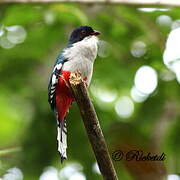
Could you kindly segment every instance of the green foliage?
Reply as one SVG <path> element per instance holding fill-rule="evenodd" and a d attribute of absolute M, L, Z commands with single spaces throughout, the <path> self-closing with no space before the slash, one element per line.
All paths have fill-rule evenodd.
<path fill-rule="evenodd" d="M 153 136 L 158 129 L 154 129 L 158 123 L 164 116 L 169 109 L 165 108 L 168 103 L 173 104 L 175 108 L 170 108 L 171 114 L 167 114 L 169 123 L 164 132 L 159 143 L 159 152 L 163 152 L 167 155 L 165 165 L 167 173 L 178 173 L 180 170 L 180 157 L 179 153 L 180 148 L 179 133 L 179 114 L 178 109 L 180 100 L 179 91 L 179 85 L 176 79 L 169 81 L 162 80 L 161 75 L 162 72 L 170 72 L 163 63 L 162 57 L 167 36 L 171 30 L 170 26 L 161 26 L 156 21 L 159 16 L 164 14 L 170 16 L 174 21 L 179 18 L 179 9 L 174 9 L 167 11 L 144 12 L 137 9 L 139 7 L 95 5 L 55 4 L 8 4 L 10 5 L 0 7 L 1 14 L 0 21 L 0 33 L 3 24 L 5 33 L 8 33 L 6 27 L 17 25 L 24 27 L 27 33 L 27 37 L 23 43 L 16 44 L 13 48 L 5 49 L 0 46 L 0 122 L 1 126 L 0 135 L 0 175 L 4 174 L 8 168 L 19 167 L 23 172 L 25 180 L 34 180 L 39 178 L 45 168 L 49 166 L 54 166 L 59 170 L 75 162 L 80 163 L 84 169 L 79 171 L 84 173 L 87 179 L 102 179 L 99 175 L 92 170 L 95 159 L 86 134 L 77 106 L 73 105 L 67 118 L 68 128 L 68 160 L 61 166 L 56 144 L 56 122 L 47 101 L 47 91 L 48 79 L 56 57 L 62 49 L 66 46 L 69 34 L 73 28 L 82 25 L 89 25 L 100 31 L 102 34 L 100 38 L 108 43 L 108 48 L 104 51 L 109 55 L 104 58 L 98 57 L 94 66 L 94 71 L 90 93 L 92 99 L 96 110 L 111 153 L 115 149 L 134 146 L 149 151 L 154 151 L 155 148 L 148 148 L 153 144 L 152 140 Z M 126 96 L 130 97 L 130 92 L 134 84 L 134 78 L 137 70 L 144 65 L 152 66 L 158 73 L 158 87 L 145 101 L 140 103 L 134 102 L 134 112 L 129 118 L 125 118 L 118 116 L 115 110 L 115 105 L 120 97 Z M 118 175 L 122 179 L 134 179 L 138 177 L 133 168 L 126 164 L 114 162 Z M 131 50 L 133 43 L 139 41 L 146 43 L 146 50 L 145 54 L 139 57 L 135 57 L 131 54 Z M 115 99 L 110 102 L 105 102 L 97 91 L 102 90 L 115 93 Z M 1 157 L 1 150 L 10 148 L 21 147 L 21 151 L 4 154 Z M 165 166 L 159 166 L 162 170 Z"/>

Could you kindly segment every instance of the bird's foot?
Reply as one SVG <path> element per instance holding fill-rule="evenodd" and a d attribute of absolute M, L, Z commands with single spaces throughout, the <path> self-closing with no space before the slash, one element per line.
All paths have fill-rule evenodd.
<path fill-rule="evenodd" d="M 81 74 L 78 70 L 77 72 L 73 73 L 70 74 L 70 79 L 69 80 L 71 84 L 75 85 L 80 84 L 81 80 L 82 82 Z"/>

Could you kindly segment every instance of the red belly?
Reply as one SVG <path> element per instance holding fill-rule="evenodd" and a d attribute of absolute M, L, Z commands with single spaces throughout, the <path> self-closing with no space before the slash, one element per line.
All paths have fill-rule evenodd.
<path fill-rule="evenodd" d="M 64 120 L 65 117 L 69 109 L 69 108 L 74 100 L 74 99 L 65 81 L 69 82 L 70 72 L 66 71 L 62 71 L 62 73 L 60 77 L 59 78 L 58 83 L 56 87 L 56 106 L 58 114 L 59 121 L 60 120 Z"/>

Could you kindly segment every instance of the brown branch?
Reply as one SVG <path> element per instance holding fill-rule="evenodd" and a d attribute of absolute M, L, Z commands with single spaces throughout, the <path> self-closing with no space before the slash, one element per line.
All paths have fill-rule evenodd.
<path fill-rule="evenodd" d="M 92 103 L 89 98 L 84 82 L 82 82 L 80 75 L 77 73 L 72 73 L 70 77 L 70 84 L 72 92 L 79 107 L 84 124 L 88 135 L 89 140 L 93 149 L 99 168 L 104 179 L 105 180 L 116 180 L 118 179 L 112 162 L 110 157 L 104 137 L 95 111 Z"/>
<path fill-rule="evenodd" d="M 86 3 L 100 3 L 118 4 L 135 5 L 144 5 L 157 6 L 180 6 L 180 0 L 148 0 L 0 0 L 0 3 L 8 3 L 12 2 L 25 3 L 31 3 L 35 2 L 42 3 L 61 2 L 69 2 Z"/>

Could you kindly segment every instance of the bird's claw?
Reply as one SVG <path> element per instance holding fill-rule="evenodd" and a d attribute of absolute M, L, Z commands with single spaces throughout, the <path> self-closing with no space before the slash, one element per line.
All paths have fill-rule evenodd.
<path fill-rule="evenodd" d="M 81 80 L 82 82 L 81 74 L 78 70 L 77 72 L 73 73 L 70 74 L 70 79 L 69 80 L 71 84 L 75 85 L 80 84 Z"/>

